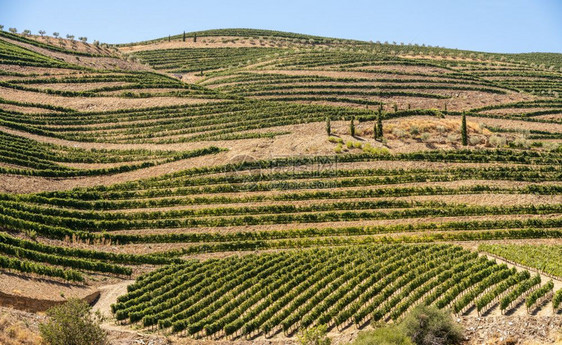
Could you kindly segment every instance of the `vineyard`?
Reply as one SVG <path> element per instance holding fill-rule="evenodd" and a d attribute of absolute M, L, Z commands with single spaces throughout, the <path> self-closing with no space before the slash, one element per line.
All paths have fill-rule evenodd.
<path fill-rule="evenodd" d="M 560 265 L 560 259 L 562 256 L 562 247 L 558 246 L 536 245 L 537 246 L 523 245 L 480 245 L 479 250 L 493 254 L 514 262 L 533 268 L 556 277 L 561 277 L 562 273 Z"/>
<path fill-rule="evenodd" d="M 261 334 L 271 337 L 278 333 L 292 334 L 302 328 L 322 323 L 338 329 L 354 324 L 360 326 L 372 321 L 396 320 L 416 304 L 423 303 L 443 308 L 451 305 L 456 314 L 476 305 L 480 311 L 499 298 L 502 310 L 508 310 L 513 302 L 525 295 L 540 283 L 540 276 L 531 277 L 528 271 L 519 272 L 481 257 L 475 253 L 450 245 L 382 245 L 348 247 L 336 249 L 319 249 L 248 256 L 202 262 L 192 262 L 158 270 L 139 278 L 112 307 L 117 319 L 149 327 L 178 332 L 200 338 L 245 337 L 252 338 Z M 529 309 L 538 299 L 553 289 L 551 282 L 529 295 L 526 302 Z"/>
<path fill-rule="evenodd" d="M 0 32 L 0 293 L 3 281 L 17 276 L 36 283 L 46 300 L 62 293 L 42 287 L 45 282 L 77 288 L 91 287 L 105 294 L 108 287 L 131 282 L 125 293 L 107 305 L 107 324 L 149 333 L 207 340 L 293 340 L 302 330 L 325 325 L 332 336 L 347 335 L 375 324 L 400 322 L 417 305 L 436 306 L 466 323 L 486 318 L 547 317 L 558 320 L 562 306 L 562 62 L 559 54 L 494 54 L 416 45 L 347 40 L 264 30 L 226 29 L 185 33 L 137 43 L 101 45 L 67 39 Z"/>

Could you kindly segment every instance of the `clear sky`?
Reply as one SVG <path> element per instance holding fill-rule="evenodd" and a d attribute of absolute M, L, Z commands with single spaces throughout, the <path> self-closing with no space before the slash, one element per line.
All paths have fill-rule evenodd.
<path fill-rule="evenodd" d="M 28 28 L 35 33 L 42 29 L 51 34 L 56 31 L 62 35 L 71 34 L 110 43 L 122 43 L 156 38 L 188 31 L 222 28 L 253 28 L 286 31 L 323 36 L 367 40 L 427 44 L 454 48 L 495 52 L 530 52 L 534 51 L 562 53 L 562 0 L 319 0 L 88 0 L 0 0 L 0 23 L 6 28 L 15 27 L 20 31 Z"/>

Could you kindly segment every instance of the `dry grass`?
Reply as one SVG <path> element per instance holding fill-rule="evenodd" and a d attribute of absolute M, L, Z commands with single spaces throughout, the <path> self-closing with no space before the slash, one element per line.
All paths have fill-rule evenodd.
<path fill-rule="evenodd" d="M 18 319 L 17 316 L 6 313 L 3 313 L 0 317 L 0 344 L 5 345 L 42 345 L 42 338 L 38 335 L 36 330 L 32 330 L 27 319 Z"/>

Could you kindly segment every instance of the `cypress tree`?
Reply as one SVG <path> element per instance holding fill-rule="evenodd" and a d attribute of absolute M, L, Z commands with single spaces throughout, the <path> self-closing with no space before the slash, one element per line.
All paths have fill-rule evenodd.
<path fill-rule="evenodd" d="M 355 137 L 355 130 L 354 117 L 352 117 L 350 123 L 350 135 L 353 137 Z"/>
<path fill-rule="evenodd" d="M 468 137 L 467 128 L 466 117 L 466 113 L 463 112 L 462 117 L 461 132 L 462 140 L 462 144 L 463 146 L 467 146 L 468 144 Z"/>
<path fill-rule="evenodd" d="M 186 35 L 184 30 L 183 35 L 183 42 L 187 41 L 186 40 Z"/>
<path fill-rule="evenodd" d="M 194 38 L 193 42 L 196 43 L 197 41 L 197 36 L 198 35 L 194 34 Z"/>
<path fill-rule="evenodd" d="M 330 117 L 326 117 L 326 131 L 328 136 L 332 135 L 331 134 L 331 122 Z"/>
<path fill-rule="evenodd" d="M 374 121 L 373 130 L 373 135 L 375 140 L 379 139 L 378 138 L 378 130 L 377 121 Z"/>
<path fill-rule="evenodd" d="M 377 128 L 378 132 L 377 133 L 377 137 L 378 139 L 382 139 L 383 137 L 383 130 L 382 117 L 382 113 L 380 110 L 377 115 Z"/>

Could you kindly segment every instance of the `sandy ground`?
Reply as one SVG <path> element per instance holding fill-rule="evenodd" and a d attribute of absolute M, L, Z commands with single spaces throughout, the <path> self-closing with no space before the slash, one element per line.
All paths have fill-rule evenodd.
<path fill-rule="evenodd" d="M 92 307 L 92 312 L 100 312 L 104 317 L 108 318 L 112 317 L 111 308 L 111 304 L 116 303 L 118 297 L 127 293 L 127 286 L 135 282 L 133 280 L 125 280 L 114 284 L 101 286 L 99 289 L 100 293 L 100 297 L 99 298 Z"/>
<path fill-rule="evenodd" d="M 63 301 L 67 298 L 76 297 L 82 297 L 90 294 L 96 289 L 82 284 L 74 284 L 51 279 L 46 279 L 29 276 L 10 273 L 3 271 L 0 274 L 0 291 L 10 294 L 24 296 L 37 299 L 47 299 L 57 301 Z"/>

